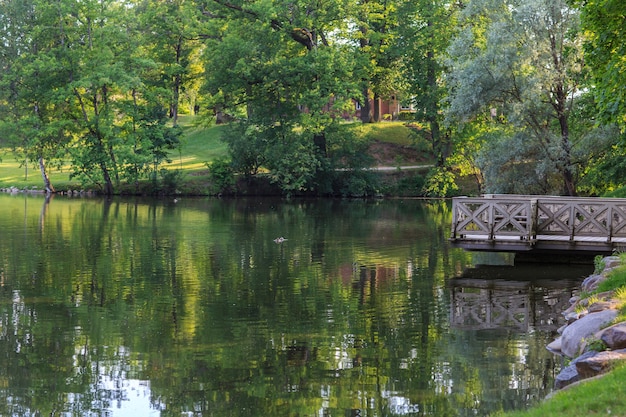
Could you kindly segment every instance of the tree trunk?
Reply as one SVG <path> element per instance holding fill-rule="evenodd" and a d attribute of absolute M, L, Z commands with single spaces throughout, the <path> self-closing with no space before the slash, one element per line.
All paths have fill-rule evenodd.
<path fill-rule="evenodd" d="M 313 139 L 314 143 L 320 152 L 320 153 L 323 157 L 327 157 L 327 147 L 326 138 L 324 133 L 322 133 L 314 135 Z"/>
<path fill-rule="evenodd" d="M 114 194 L 113 193 L 114 189 L 109 172 L 107 167 L 105 163 L 100 163 L 100 166 L 102 171 L 104 182 L 104 193 L 109 196 Z"/>
<path fill-rule="evenodd" d="M 374 107 L 373 112 L 373 121 L 376 122 L 380 122 L 381 120 L 381 100 L 378 94 L 375 93 L 374 96 L 373 103 Z"/>
<path fill-rule="evenodd" d="M 371 109 L 369 97 L 369 90 L 367 87 L 363 89 L 362 100 L 360 101 L 361 107 L 361 111 L 360 118 L 362 123 L 370 123 L 372 120 L 371 113 Z"/>
<path fill-rule="evenodd" d="M 182 78 L 179 72 L 174 75 L 172 94 L 172 100 L 170 106 L 170 116 L 171 116 L 173 125 L 176 126 L 178 122 L 178 111 L 179 107 L 180 91 L 182 83 Z M 180 65 L 181 58 L 182 54 L 182 44 L 183 40 L 182 37 L 179 37 L 178 42 L 176 46 L 176 64 Z"/>
<path fill-rule="evenodd" d="M 46 194 L 50 194 L 55 192 L 55 190 L 53 186 L 50 181 L 46 171 L 45 164 L 43 157 L 39 157 L 39 165 L 44 185 L 44 187 Z"/>
<path fill-rule="evenodd" d="M 569 127 L 567 105 L 567 97 L 563 83 L 558 83 L 556 90 L 556 97 L 555 108 L 559 122 L 561 134 L 561 146 L 563 153 L 563 159 L 561 168 L 566 192 L 570 196 L 577 196 L 577 191 L 572 170 L 571 153 L 571 143 L 569 139 Z"/>

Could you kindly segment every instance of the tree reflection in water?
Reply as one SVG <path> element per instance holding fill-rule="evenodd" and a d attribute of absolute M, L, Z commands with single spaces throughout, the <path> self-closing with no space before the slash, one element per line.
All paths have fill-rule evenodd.
<path fill-rule="evenodd" d="M 484 415 L 499 409 L 523 408 L 549 393 L 557 364 L 544 347 L 553 330 L 541 324 L 559 308 L 552 301 L 562 296 L 547 297 L 534 286 L 516 289 L 516 301 L 507 303 L 497 289 L 463 287 L 461 273 L 473 264 L 470 254 L 447 247 L 450 219 L 449 204 L 439 201 L 318 201 L 255 199 L 226 200 L 185 198 L 176 204 L 167 201 L 135 199 L 68 199 L 57 196 L 42 210 L 44 198 L 0 195 L 0 345 L 1 415 L 263 415 L 350 415 L 373 416 L 402 415 Z M 523 327 L 508 323 L 525 308 L 532 310 Z M 468 316 L 483 320 L 480 328 L 463 327 Z M 490 302 L 492 325 L 485 327 L 485 299 Z M 288 240 L 276 245 L 275 236 L 283 236 Z M 562 289 L 563 297 L 577 283 Z M 506 308 L 515 305 L 515 314 Z"/>

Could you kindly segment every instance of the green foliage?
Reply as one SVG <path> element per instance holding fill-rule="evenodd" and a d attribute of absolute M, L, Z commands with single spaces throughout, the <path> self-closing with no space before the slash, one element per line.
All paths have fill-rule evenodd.
<path fill-rule="evenodd" d="M 206 164 L 209 170 L 209 176 L 211 180 L 213 188 L 212 192 L 215 194 L 222 193 L 230 193 L 234 191 L 235 181 L 235 172 L 230 161 L 229 161 L 224 158 L 220 158 Z"/>
<path fill-rule="evenodd" d="M 450 93 L 447 114 L 449 123 L 466 123 L 493 114 L 502 123 L 510 124 L 516 130 L 510 141 L 500 141 L 499 153 L 513 148 L 523 151 L 524 155 L 512 160 L 518 153 L 509 151 L 497 154 L 489 152 L 490 156 L 500 159 L 490 172 L 484 172 L 486 184 L 498 180 L 499 166 L 508 171 L 515 165 L 524 164 L 520 178 L 528 178 L 527 174 L 536 173 L 528 185 L 538 184 L 523 192 L 534 193 L 537 188 L 549 191 L 554 188 L 554 175 L 560 176 L 558 182 L 565 185 L 565 193 L 573 194 L 577 193 L 575 177 L 580 168 L 572 150 L 577 141 L 573 135 L 571 110 L 584 95 L 581 85 L 585 76 L 582 64 L 581 40 L 578 30 L 578 11 L 563 1 L 527 0 L 512 13 L 507 1 L 473 0 L 463 11 L 460 30 L 448 49 L 448 65 L 453 69 L 447 75 Z"/>
<path fill-rule="evenodd" d="M 590 337 L 584 340 L 585 346 L 585 351 L 589 351 L 600 352 L 607 351 L 608 347 L 602 340 L 597 338 L 593 336 Z"/>
<path fill-rule="evenodd" d="M 614 290 L 617 288 L 626 287 L 626 267 L 622 266 L 612 270 L 608 274 L 607 279 L 603 281 L 598 285 L 597 292 L 601 292 Z"/>
<path fill-rule="evenodd" d="M 312 190 L 312 181 L 321 166 L 321 161 L 319 157 L 318 151 L 310 138 L 295 131 L 284 131 L 279 140 L 268 145 L 267 164 L 272 182 L 277 183 L 288 195 L 296 192 Z"/>
<path fill-rule="evenodd" d="M 404 18 L 400 29 L 399 46 L 406 56 L 403 62 L 403 71 L 411 100 L 415 108 L 414 119 L 426 125 L 430 131 L 428 136 L 431 143 L 431 150 L 436 159 L 439 166 L 445 166 L 450 152 L 450 137 L 443 124 L 444 112 L 444 106 L 448 92 L 445 74 L 446 69 L 444 57 L 456 30 L 455 25 L 458 13 L 461 7 L 458 2 L 434 2 L 426 0 L 419 0 L 400 3 L 399 14 Z"/>
<path fill-rule="evenodd" d="M 437 197 L 448 197 L 454 195 L 452 194 L 459 189 L 455 181 L 455 176 L 453 172 L 448 169 L 436 167 L 430 171 L 426 178 L 424 188 L 424 193 L 426 196 Z"/>
<path fill-rule="evenodd" d="M 415 120 L 415 115 L 413 112 L 409 111 L 400 111 L 400 112 L 398 115 L 398 120 L 401 121 L 411 121 Z"/>
<path fill-rule="evenodd" d="M 512 133 L 497 131 L 487 135 L 488 139 L 478 153 L 475 160 L 476 164 L 480 169 L 485 178 L 484 191 L 490 193 L 546 194 L 560 194 L 562 190 L 562 182 L 555 172 L 550 159 L 544 152 L 543 148 L 523 131 L 519 131 Z"/>
<path fill-rule="evenodd" d="M 180 170 L 176 170 L 160 169 L 159 173 L 161 180 L 160 185 L 157 181 L 155 184 L 154 194 L 175 195 L 180 193 L 180 189 L 184 180 L 184 172 Z"/>
<path fill-rule="evenodd" d="M 337 122 L 352 106 L 353 99 L 397 97 L 414 106 L 415 112 L 402 111 L 396 116 L 403 121 L 419 121 L 415 147 L 430 151 L 439 167 L 453 167 L 459 175 L 476 177 L 477 189 L 512 192 L 563 193 L 563 181 L 570 191 L 601 195 L 619 190 L 626 177 L 621 129 L 625 124 L 622 51 L 621 3 L 614 0 L 578 3 L 585 32 L 585 66 L 581 55 L 578 10 L 561 1 L 525 0 L 512 10 L 506 1 L 472 0 L 466 3 L 396 2 L 373 1 L 350 3 L 332 0 L 319 5 L 298 1 L 202 2 L 198 3 L 145 0 L 128 2 L 15 0 L 3 3 L 0 66 L 0 134 L 2 143 L 13 147 L 17 159 L 71 172 L 85 184 L 97 184 L 104 193 L 115 193 L 124 183 L 133 184 L 156 177 L 181 145 L 174 126 L 185 121 L 178 114 L 202 114 L 193 119 L 214 122 L 217 114 L 228 114 L 233 126 L 222 145 L 210 144 L 194 153 L 209 155 L 194 161 L 179 161 L 200 170 L 204 162 L 229 150 L 235 170 L 249 177 L 262 169 L 279 170 L 270 175 L 289 192 L 312 190 L 324 194 L 337 191 L 336 167 L 366 165 L 365 161 L 341 162 L 330 148 Z M 362 128 L 388 132 L 390 142 L 412 142 L 398 122 Z M 429 190 L 444 189 L 449 182 L 434 176 Z M 488 121 L 503 127 L 497 136 Z M 586 78 L 591 67 L 593 83 Z"/>
<path fill-rule="evenodd" d="M 602 255 L 598 255 L 594 257 L 594 274 L 598 274 L 602 272 L 603 271 L 605 267 L 605 263 L 604 258 Z"/>
<path fill-rule="evenodd" d="M 623 19 L 626 12 L 626 3 L 619 0 L 599 0 L 589 2 L 575 1 L 580 5 L 582 25 L 586 33 L 585 42 L 585 64 L 591 69 L 595 94 L 597 98 L 601 117 L 606 121 L 619 124 L 622 130 L 626 124 L 626 82 L 623 75 L 626 70 L 626 64 L 622 58 L 626 53 L 626 46 L 624 42 L 626 35 Z"/>
<path fill-rule="evenodd" d="M 350 175 L 342 185 L 340 190 L 340 194 L 345 197 L 364 197 L 368 195 L 368 181 L 364 178 L 360 176 L 354 175 Z"/>
<path fill-rule="evenodd" d="M 259 169 L 263 166 L 267 164 L 268 150 L 268 132 L 244 120 L 242 121 L 230 124 L 222 133 L 222 140 L 227 144 L 229 153 L 231 158 L 231 164 L 235 172 L 241 173 L 247 178 L 258 173 Z"/>
<path fill-rule="evenodd" d="M 425 176 L 420 173 L 416 173 L 418 174 L 413 174 L 402 177 L 398 182 L 394 191 L 393 190 L 393 195 L 404 196 L 419 196 L 423 195 L 425 186 L 426 179 Z"/>

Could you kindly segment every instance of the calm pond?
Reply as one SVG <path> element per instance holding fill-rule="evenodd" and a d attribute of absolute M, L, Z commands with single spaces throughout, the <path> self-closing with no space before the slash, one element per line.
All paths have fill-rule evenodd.
<path fill-rule="evenodd" d="M 42 196 L 0 195 L 0 416 L 23 416 L 484 416 L 498 410 L 523 409 L 542 399 L 551 390 L 562 363 L 544 348 L 561 324 L 561 313 L 579 282 L 592 268 L 507 266 L 507 257 L 495 257 L 503 265 L 483 267 L 484 258 L 449 247 L 450 203 L 439 201 L 316 201 L 260 199 L 225 200 L 206 198 L 173 200 L 74 198 L 56 196 L 47 204 Z"/>

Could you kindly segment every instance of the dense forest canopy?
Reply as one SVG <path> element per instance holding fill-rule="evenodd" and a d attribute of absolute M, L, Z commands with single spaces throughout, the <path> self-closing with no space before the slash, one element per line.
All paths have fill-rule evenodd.
<path fill-rule="evenodd" d="M 12 147 L 20 159 L 38 163 L 47 191 L 55 191 L 46 174 L 50 168 L 70 163 L 73 177 L 108 194 L 116 193 L 121 185 L 164 180 L 168 173 L 162 166 L 173 149 L 182 146 L 178 116 L 183 113 L 229 125 L 224 138 L 230 150 L 229 168 L 248 179 L 262 171 L 286 193 L 332 194 L 347 184 L 364 195 L 376 193 L 364 168 L 372 162 L 363 156 L 363 144 L 353 141 L 351 125 L 399 118 L 418 126 L 429 141 L 434 164 L 422 191 L 435 196 L 453 193 L 459 176 L 472 175 L 480 192 L 603 194 L 623 186 L 626 170 L 622 132 L 626 124 L 626 95 L 623 58 L 626 6 L 618 0 L 475 0 L 464 1 L 400 0 L 198 0 L 7 0 L 0 2 L 0 68 L 0 140 L 3 147 Z M 411 112 L 381 114 L 381 101 L 400 100 Z"/>

